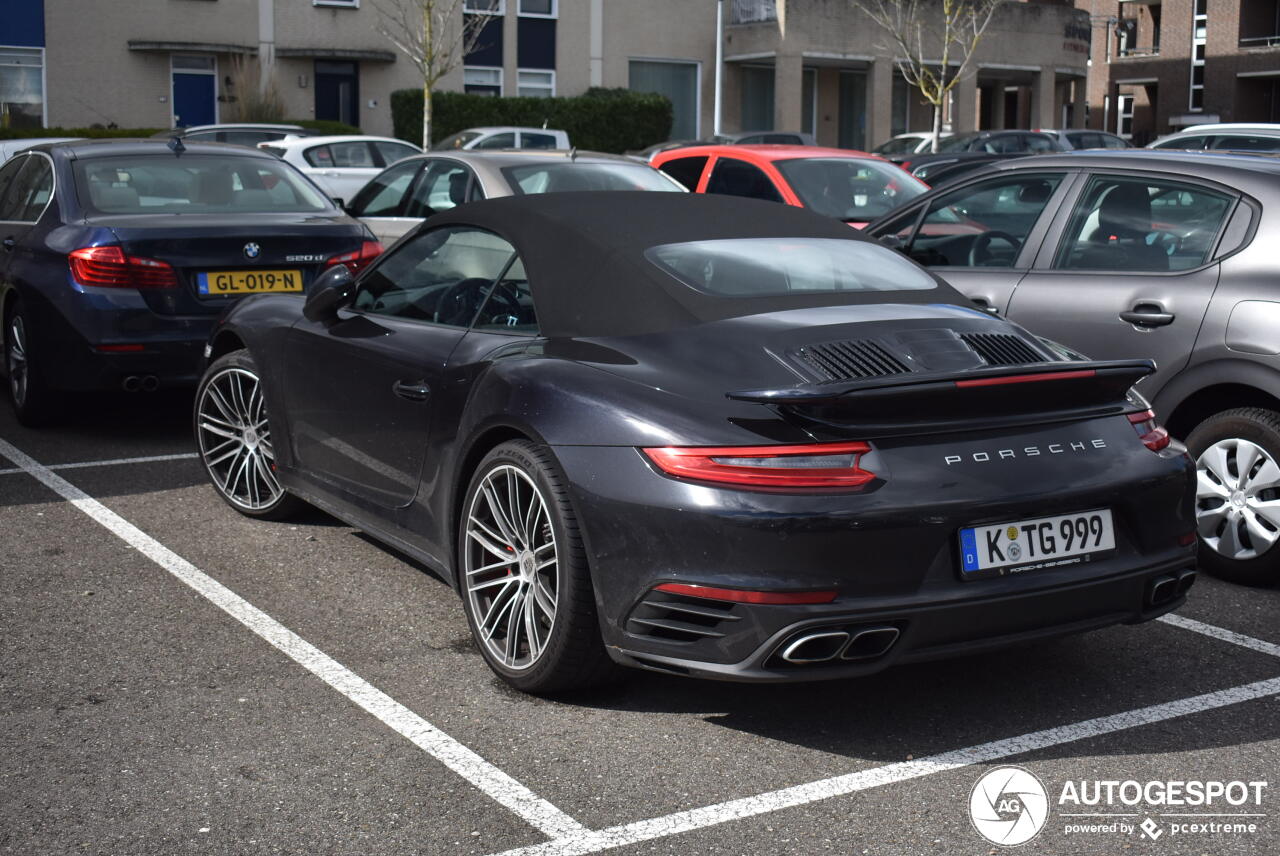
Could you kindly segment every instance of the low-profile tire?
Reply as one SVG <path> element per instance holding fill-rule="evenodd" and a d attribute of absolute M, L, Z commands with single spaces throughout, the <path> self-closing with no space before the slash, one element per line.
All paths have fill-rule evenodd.
<path fill-rule="evenodd" d="M 585 548 L 563 476 L 549 448 L 528 441 L 514 440 L 499 445 L 486 455 L 471 478 L 460 516 L 457 547 L 459 588 L 468 620 L 478 648 L 493 671 L 513 687 L 529 693 L 549 693 L 597 686 L 615 680 L 622 671 L 607 655 L 602 641 Z"/>
<path fill-rule="evenodd" d="M 283 489 L 275 475 L 275 460 L 261 377 L 254 361 L 247 351 L 240 350 L 223 355 L 207 368 L 198 386 L 193 412 L 193 431 L 202 464 L 216 492 L 231 507 L 249 517 L 272 520 L 286 519 L 301 509 L 304 503 Z"/>
<path fill-rule="evenodd" d="M 5 367 L 9 396 L 19 423 L 29 427 L 43 427 L 55 421 L 59 411 L 60 398 L 48 385 L 39 366 L 44 352 L 21 298 L 15 297 L 5 315 Z"/>
<path fill-rule="evenodd" d="M 1280 413 L 1262 408 L 1238 408 L 1218 413 L 1199 424 L 1186 439 L 1189 450 L 1197 462 L 1197 490 L 1196 511 L 1200 543 L 1198 556 L 1200 567 L 1212 575 L 1249 586 L 1280 583 Z"/>

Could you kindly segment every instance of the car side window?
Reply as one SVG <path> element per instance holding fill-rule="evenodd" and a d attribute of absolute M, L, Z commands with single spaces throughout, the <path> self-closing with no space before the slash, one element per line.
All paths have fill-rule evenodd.
<path fill-rule="evenodd" d="M 696 156 L 671 159 L 662 164 L 659 169 L 691 191 L 696 191 L 702 173 L 708 160 L 707 156 Z"/>
<path fill-rule="evenodd" d="M 8 203 L 9 195 L 8 191 L 18 173 L 29 156 L 18 155 L 6 162 L 0 170 L 0 220 L 13 219 L 7 216 L 7 212 L 10 207 Z M 13 207 L 16 207 L 16 199 Z"/>
<path fill-rule="evenodd" d="M 777 189 L 762 170 L 751 164 L 731 157 L 720 157 L 713 168 L 706 190 L 707 193 L 753 198 L 779 202 L 783 201 Z"/>
<path fill-rule="evenodd" d="M 0 220 L 9 221 L 32 222 L 36 220 L 44 209 L 52 192 L 53 184 L 53 177 L 50 165 L 43 157 L 32 155 L 24 159 L 21 168 L 0 199 Z"/>
<path fill-rule="evenodd" d="M 1206 263 L 1234 197 L 1201 187 L 1169 181 L 1107 176 L 1096 176 L 1090 181 L 1073 212 L 1054 263 L 1057 269 L 1141 272 L 1164 272 L 1193 269 Z"/>
<path fill-rule="evenodd" d="M 356 217 L 391 217 L 402 216 L 406 194 L 415 176 L 423 167 L 423 162 L 415 160 L 393 166 L 376 176 L 354 197 L 349 209 Z"/>
<path fill-rule="evenodd" d="M 373 145 L 377 152 L 383 160 L 383 166 L 390 165 L 404 158 L 420 153 L 411 146 L 384 141 L 374 141 Z"/>
<path fill-rule="evenodd" d="M 535 149 L 540 150 L 556 148 L 556 136 L 549 134 L 538 133 L 532 132 L 521 132 L 520 139 L 520 148 L 525 149 Z"/>
<path fill-rule="evenodd" d="M 304 151 L 303 156 L 306 161 L 310 166 L 318 168 L 325 168 L 332 167 L 334 162 L 332 153 L 329 146 L 323 145 L 309 148 Z"/>
<path fill-rule="evenodd" d="M 1215 139 L 1213 148 L 1217 150 L 1271 152 L 1280 150 L 1280 137 L 1261 135 L 1234 135 L 1232 136 L 1220 136 Z"/>
<path fill-rule="evenodd" d="M 478 149 L 508 149 L 515 148 L 516 142 L 514 132 L 507 132 L 494 135 L 481 141 L 471 148 Z"/>
<path fill-rule="evenodd" d="M 332 163 L 334 167 L 343 168 L 375 168 L 372 152 L 365 141 L 354 141 L 354 142 L 336 143 L 330 144 L 329 148 L 332 154 Z"/>
<path fill-rule="evenodd" d="M 1152 144 L 1152 148 L 1161 149 L 1200 150 L 1208 148 L 1211 141 L 1212 137 L 1201 135 L 1196 136 L 1180 137 L 1179 138 L 1157 142 Z"/>
<path fill-rule="evenodd" d="M 1103 147 L 1111 149 L 1124 149 L 1129 148 L 1128 143 L 1123 138 L 1113 135 L 1104 134 L 1100 136 Z"/>
<path fill-rule="evenodd" d="M 406 205 L 404 217 L 425 218 L 468 202 L 468 188 L 472 173 L 464 164 L 447 160 L 434 160 L 416 185 Z"/>
<path fill-rule="evenodd" d="M 360 282 L 353 308 L 370 314 L 424 321 L 456 327 L 468 327 L 491 296 L 494 283 L 508 273 L 516 254 L 511 244 L 493 233 L 465 226 L 454 226 L 435 229 L 416 236 L 370 271 Z M 494 302 L 514 312 L 518 299 L 508 299 L 505 293 Z M 518 284 L 502 286 L 517 294 Z M 487 316 L 491 323 L 499 309 L 495 309 Z"/>
<path fill-rule="evenodd" d="M 1010 268 L 1014 265 L 1029 234 L 1062 180 L 1063 173 L 1038 173 L 1001 176 L 976 183 L 939 196 L 931 204 L 919 228 L 904 249 L 913 259 L 928 266 L 970 266 Z"/>
<path fill-rule="evenodd" d="M 536 334 L 538 330 L 536 314 L 531 290 L 522 260 L 516 255 L 507 269 L 491 289 L 473 324 L 474 329 L 502 333 Z"/>
<path fill-rule="evenodd" d="M 1052 140 L 1048 136 L 1036 134 L 1029 134 L 1024 136 L 1024 145 L 1021 151 L 1025 151 L 1038 153 L 1055 151 L 1055 147 Z"/>

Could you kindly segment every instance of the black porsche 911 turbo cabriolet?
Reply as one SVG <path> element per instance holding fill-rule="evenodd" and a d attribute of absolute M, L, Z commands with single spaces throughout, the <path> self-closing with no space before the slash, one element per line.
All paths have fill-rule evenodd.
<path fill-rule="evenodd" d="M 245 515 L 278 519 L 306 500 L 436 569 L 458 589 L 480 650 L 493 670 L 518 689 L 546 692 L 599 682 L 621 665 L 713 678 L 778 681 L 863 675 L 891 665 L 1157 617 L 1180 605 L 1194 578 L 1193 469 L 1130 386 L 1152 369 L 1147 361 L 1087 362 L 981 310 L 932 274 L 842 224 L 797 208 L 726 197 L 604 192 L 506 198 L 475 203 L 432 217 L 357 276 L 339 266 L 316 281 L 304 298 L 263 294 L 235 306 L 214 332 L 195 406 L 194 425 L 204 464 L 219 495 Z"/>

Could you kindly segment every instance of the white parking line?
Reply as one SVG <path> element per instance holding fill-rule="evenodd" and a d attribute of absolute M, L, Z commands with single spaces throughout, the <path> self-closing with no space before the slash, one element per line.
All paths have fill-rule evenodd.
<path fill-rule="evenodd" d="M 61 470 L 159 462 L 194 459 L 199 457 L 196 453 L 182 453 L 176 454 L 103 460 L 96 461 L 67 463 L 48 465 L 43 465 L 50 470 Z M 28 471 L 22 467 L 0 469 L 0 475 L 27 473 Z"/>
<path fill-rule="evenodd" d="M 714 805 L 596 831 L 585 831 L 541 844 L 506 851 L 499 856 L 581 856 L 683 833 L 865 790 L 1112 733 L 1264 697 L 1280 694 L 1280 677 L 1236 687 L 947 752 L 912 761 L 896 763 Z"/>
<path fill-rule="evenodd" d="M 1164 623 L 1230 643 L 1272 656 L 1280 657 L 1280 645 L 1271 643 L 1175 614 L 1168 614 L 1157 619 Z"/>
<path fill-rule="evenodd" d="M 562 838 L 587 832 L 585 827 L 528 788 L 369 683 L 91 497 L 1 438 L 0 453 L 93 519 L 343 695 L 465 779 L 482 792 L 548 836 Z"/>

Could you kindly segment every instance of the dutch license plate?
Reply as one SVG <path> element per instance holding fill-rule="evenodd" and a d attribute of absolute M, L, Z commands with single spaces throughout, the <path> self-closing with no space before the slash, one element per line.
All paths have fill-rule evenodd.
<path fill-rule="evenodd" d="M 964 578 L 1001 575 L 1087 561 L 1095 554 L 1113 550 L 1115 545 L 1112 515 L 1108 508 L 1077 513 L 961 529 L 959 534 L 961 566 Z"/>
<path fill-rule="evenodd" d="M 248 270 L 246 271 L 225 271 L 202 273 L 197 274 L 197 284 L 199 293 L 205 295 L 233 295 L 272 292 L 299 292 L 303 290 L 302 272 L 298 270 Z"/>

